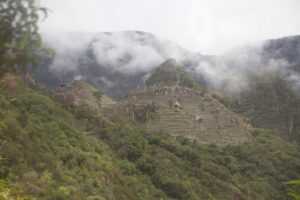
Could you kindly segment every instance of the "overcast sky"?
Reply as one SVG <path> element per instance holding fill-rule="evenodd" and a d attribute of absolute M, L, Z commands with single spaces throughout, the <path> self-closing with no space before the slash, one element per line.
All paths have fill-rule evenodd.
<path fill-rule="evenodd" d="M 216 54 L 221 53 L 229 49 L 242 44 L 272 38 L 300 34 L 300 0 L 40 0 L 42 5 L 46 6 L 51 9 L 49 16 L 41 25 L 42 32 L 96 32 L 109 31 L 132 30 L 139 30 L 153 33 L 159 36 L 176 42 L 186 48 L 191 50 L 209 54 Z"/>

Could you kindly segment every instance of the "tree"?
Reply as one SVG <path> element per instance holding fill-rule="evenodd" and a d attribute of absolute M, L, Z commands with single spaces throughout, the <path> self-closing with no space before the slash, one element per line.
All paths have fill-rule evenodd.
<path fill-rule="evenodd" d="M 289 188 L 288 195 L 294 200 L 300 200 L 300 180 L 292 180 L 294 181 L 289 181 L 288 184 Z"/>
<path fill-rule="evenodd" d="M 21 191 L 14 190 L 11 188 L 9 186 L 5 181 L 1 180 L 0 181 L 0 200 L 33 200 L 32 198 L 24 196 Z"/>
<path fill-rule="evenodd" d="M 42 11 L 47 16 L 47 9 L 38 7 L 35 0 L 0 0 L 0 73 L 15 71 L 26 73 L 29 66 L 34 66 L 37 62 L 38 54 L 42 48 L 41 37 L 38 30 L 38 22 Z"/>

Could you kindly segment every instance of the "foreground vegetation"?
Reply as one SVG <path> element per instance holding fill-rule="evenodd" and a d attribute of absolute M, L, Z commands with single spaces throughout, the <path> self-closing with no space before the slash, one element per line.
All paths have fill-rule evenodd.
<path fill-rule="evenodd" d="M 38 199 L 76 199 L 133 199 L 196 199 L 287 199 L 287 182 L 300 176 L 300 162 L 299 149 L 295 146 L 284 141 L 266 130 L 255 130 L 253 141 L 243 145 L 222 147 L 211 145 L 201 145 L 187 139 L 179 137 L 175 138 L 165 134 L 149 133 L 126 124 L 102 124 L 100 119 L 86 113 L 84 117 L 74 109 L 67 109 L 48 95 L 37 89 L 31 89 L 26 86 L 18 78 L 2 78 L 0 93 L 0 178 L 7 183 L 7 187 L 11 188 L 23 195 Z M 16 83 L 14 88 L 9 87 L 13 79 Z"/>

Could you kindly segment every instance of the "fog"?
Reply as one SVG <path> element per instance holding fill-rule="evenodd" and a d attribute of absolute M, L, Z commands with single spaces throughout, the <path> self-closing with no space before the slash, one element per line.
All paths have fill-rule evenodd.
<path fill-rule="evenodd" d="M 300 34 L 300 0 L 228 0 L 224 1 L 214 0 L 150 0 L 130 0 L 126 1 L 120 0 L 88 0 L 84 1 L 78 0 L 40 0 L 42 5 L 49 7 L 51 11 L 48 18 L 40 24 L 43 32 L 89 32 L 93 33 L 97 32 L 133 30 L 138 30 L 152 33 L 162 38 L 168 39 L 177 43 L 183 47 L 192 51 L 197 51 L 207 54 L 219 54 L 239 45 L 251 42 L 261 41 L 266 39 L 282 37 L 283 36 Z"/>
<path fill-rule="evenodd" d="M 264 40 L 279 37 L 300 34 L 300 2 L 296 0 L 286 0 L 245 1 L 231 0 L 222 2 L 214 0 L 210 1 L 196 0 L 178 1 L 180 0 L 152 1 L 135 0 L 127 1 L 113 0 L 109 1 L 97 0 L 89 0 L 85 1 L 73 0 L 60 1 L 56 0 L 42 0 L 41 4 L 50 7 L 49 18 L 40 25 L 46 44 L 55 50 L 56 55 L 50 68 L 53 73 L 76 72 L 76 78 L 87 78 L 78 70 L 89 67 L 91 63 L 102 69 L 127 75 L 136 75 L 142 73 L 149 73 L 166 59 L 173 58 L 182 63 L 188 62 L 194 64 L 187 66 L 194 76 L 202 77 L 208 83 L 211 88 L 224 90 L 230 93 L 236 93 L 247 89 L 253 76 L 267 76 L 275 73 L 292 83 L 293 88 L 298 89 L 300 85 L 299 74 L 291 67 L 298 63 L 292 63 L 284 58 L 266 58 L 264 54 Z M 108 77 L 102 76 L 98 77 L 110 88 L 116 84 Z M 300 52 L 300 44 L 290 51 Z M 213 57 L 205 57 L 206 54 L 217 55 Z"/>
<path fill-rule="evenodd" d="M 49 33 L 44 35 L 44 40 L 47 45 L 55 50 L 56 55 L 50 69 L 55 72 L 70 71 L 77 71 L 79 66 L 84 67 L 85 63 L 88 63 L 90 58 L 97 62 L 98 67 L 106 68 L 107 70 L 119 72 L 125 74 L 133 74 L 149 72 L 167 59 L 174 58 L 180 61 L 181 60 L 188 56 L 189 52 L 179 46 L 175 43 L 167 40 L 161 39 L 149 33 L 126 31 L 124 32 L 97 33 L 65 33 L 53 34 Z M 87 57 L 88 49 L 92 54 L 93 58 Z"/>
<path fill-rule="evenodd" d="M 284 58 L 278 57 L 268 57 L 264 48 L 267 42 L 263 42 L 236 48 L 221 55 L 217 56 L 205 56 L 198 53 L 186 50 L 175 43 L 168 40 L 161 39 L 154 35 L 142 32 L 127 32 L 97 33 L 98 34 L 77 33 L 69 33 L 54 35 L 47 35 L 45 38 L 46 44 L 55 49 L 56 55 L 49 69 L 56 74 L 71 72 L 85 79 L 89 79 L 89 77 L 84 77 L 83 71 L 89 71 L 91 66 L 98 68 L 101 71 L 105 70 L 106 72 L 123 74 L 127 76 L 141 74 L 148 74 L 166 60 L 173 57 L 195 76 L 201 77 L 213 89 L 225 91 L 234 94 L 244 90 L 248 89 L 253 77 L 269 76 L 276 73 L 286 80 L 292 83 L 293 87 L 298 90 L 300 83 L 299 74 L 292 67 L 299 62 L 294 63 Z M 102 74 L 99 78 L 109 88 L 115 85 L 114 81 Z M 299 45 L 288 51 L 298 51 L 298 56 L 300 53 L 300 42 Z M 287 46 L 285 50 L 291 47 Z M 279 52 L 280 49 L 274 49 Z M 117 81 L 122 83 L 122 80 Z"/>

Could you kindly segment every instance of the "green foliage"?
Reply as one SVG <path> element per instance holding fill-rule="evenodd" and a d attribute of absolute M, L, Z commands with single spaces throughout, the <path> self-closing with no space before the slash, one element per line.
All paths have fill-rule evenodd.
<path fill-rule="evenodd" d="M 14 189 L 8 185 L 6 181 L 0 180 L 0 200 L 33 200 L 33 199 L 24 195 L 19 191 L 15 189 Z"/>
<path fill-rule="evenodd" d="M 231 199 L 235 198 L 246 199 L 286 199 L 285 186 L 284 182 L 299 176 L 299 166 L 300 161 L 297 147 L 286 142 L 274 135 L 271 131 L 260 129 L 254 130 L 254 141 L 243 145 L 220 147 L 212 145 L 201 145 L 185 139 L 181 137 L 175 138 L 163 135 L 149 135 L 140 130 L 122 126 L 122 128 L 118 127 L 106 131 L 100 135 L 119 154 L 120 158 L 128 160 L 142 173 L 150 177 L 153 184 L 171 198 L 178 199 Z M 144 148 L 135 148 L 139 156 L 132 160 L 127 152 L 133 144 Z"/>
<path fill-rule="evenodd" d="M 263 129 L 256 129 L 253 133 L 253 141 L 242 145 L 230 146 L 201 145 L 183 137 L 175 137 L 157 133 L 148 133 L 131 125 L 118 123 L 99 126 L 99 122 L 92 113 L 85 113 L 88 120 L 84 122 L 83 118 L 75 110 L 69 109 L 72 113 L 46 95 L 26 87 L 20 82 L 18 86 L 18 91 L 14 96 L 0 86 L 0 179 L 7 180 L 9 186 L 15 191 L 21 191 L 25 194 L 41 200 L 63 199 L 120 200 L 141 200 L 172 199 L 183 200 L 220 199 L 224 200 L 239 199 L 276 200 L 287 199 L 287 187 L 286 182 L 296 179 L 300 176 L 300 159 L 298 147 L 282 140 L 271 132 Z"/>
<path fill-rule="evenodd" d="M 231 102 L 231 109 L 246 116 L 254 126 L 261 128 L 266 128 L 275 130 L 287 138 L 300 141 L 300 135 L 299 131 L 300 123 L 300 96 L 290 79 L 286 78 L 285 75 L 278 71 L 260 74 L 255 74 L 249 77 L 249 89 L 244 91 L 236 98 L 234 103 Z"/>
<path fill-rule="evenodd" d="M 19 70 L 24 72 L 28 69 L 26 67 L 30 64 L 35 64 L 36 62 L 37 54 L 40 53 L 42 45 L 40 35 L 38 31 L 38 24 L 40 12 L 47 14 L 46 9 L 38 7 L 35 0 L 1 0 L 0 3 L 0 71 L 1 73 L 9 71 Z"/>
<path fill-rule="evenodd" d="M 288 193 L 290 197 L 294 200 L 300 200 L 300 180 L 292 180 L 294 181 L 290 181 L 287 183 L 289 187 L 289 189 Z"/>
<path fill-rule="evenodd" d="M 103 94 L 100 90 L 98 90 L 94 92 L 94 96 L 99 100 L 101 100 L 101 98 Z"/>
<path fill-rule="evenodd" d="M 198 85 L 191 77 L 183 68 L 184 67 L 180 65 L 174 60 L 170 59 L 165 62 L 155 70 L 152 74 L 146 81 L 146 85 L 149 86 L 160 84 L 161 85 L 176 85 L 176 84 L 183 87 L 194 88 L 200 87 Z"/>
<path fill-rule="evenodd" d="M 63 199 L 118 199 L 122 200 L 133 199 L 142 199 L 141 196 L 153 196 L 160 192 L 152 186 L 145 178 L 140 175 L 136 174 L 135 166 L 128 162 L 127 165 L 116 159 L 112 150 L 104 143 L 87 134 L 85 129 L 81 126 L 81 120 L 77 120 L 74 116 L 50 98 L 20 85 L 21 91 L 15 96 L 9 96 L 6 90 L 0 88 L 0 122 L 1 126 L 0 135 L 0 155 L 2 159 L 0 161 L 0 172 L 1 178 L 6 179 L 11 183 L 22 189 L 25 193 L 42 200 Z M 138 149 L 142 148 L 133 141 L 132 148 L 128 148 L 128 157 L 138 157 Z"/>

